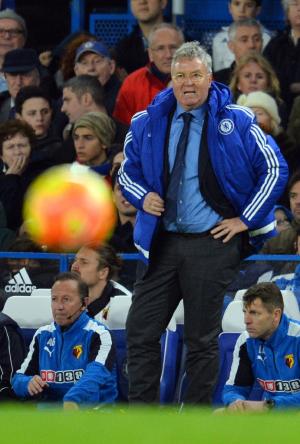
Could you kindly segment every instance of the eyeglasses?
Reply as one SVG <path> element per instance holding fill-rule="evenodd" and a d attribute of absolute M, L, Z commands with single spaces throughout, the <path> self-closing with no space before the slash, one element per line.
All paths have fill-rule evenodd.
<path fill-rule="evenodd" d="M 24 31 L 20 29 L 10 29 L 0 28 L 0 36 L 2 37 L 6 35 L 6 34 L 11 37 L 16 37 L 22 34 L 24 34 Z"/>
<path fill-rule="evenodd" d="M 203 74 L 199 72 L 195 72 L 193 73 L 189 73 L 188 75 L 181 73 L 174 74 L 172 77 L 172 80 L 179 85 L 180 85 L 187 81 L 188 80 L 190 80 L 192 83 L 197 84 L 201 83 L 207 76 L 207 74 Z"/>
<path fill-rule="evenodd" d="M 159 54 L 163 54 L 167 51 L 173 53 L 178 49 L 178 46 L 174 45 L 160 45 L 162 46 L 155 47 L 151 47 L 151 50 Z"/>

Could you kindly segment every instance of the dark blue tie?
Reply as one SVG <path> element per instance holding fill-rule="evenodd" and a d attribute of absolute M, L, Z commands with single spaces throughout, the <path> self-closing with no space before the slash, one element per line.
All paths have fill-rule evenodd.
<path fill-rule="evenodd" d="M 184 161 L 186 149 L 188 141 L 189 132 L 190 124 L 192 118 L 192 114 L 188 113 L 184 113 L 180 116 L 183 118 L 184 124 L 179 140 L 177 147 L 175 160 L 173 168 L 171 173 L 168 187 L 166 195 L 166 203 L 165 207 L 166 209 L 164 217 L 168 223 L 172 222 L 176 222 L 177 212 L 177 207 L 178 193 L 179 187 L 184 165 Z"/>

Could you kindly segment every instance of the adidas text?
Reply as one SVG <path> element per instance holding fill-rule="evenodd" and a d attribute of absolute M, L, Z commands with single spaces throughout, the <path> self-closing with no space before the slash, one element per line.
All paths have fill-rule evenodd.
<path fill-rule="evenodd" d="M 31 294 L 33 290 L 34 290 L 38 287 L 34 286 L 36 285 L 16 284 L 13 285 L 7 284 L 4 290 L 9 293 L 11 292 L 15 293 L 19 292 L 22 293 L 26 293 Z"/>

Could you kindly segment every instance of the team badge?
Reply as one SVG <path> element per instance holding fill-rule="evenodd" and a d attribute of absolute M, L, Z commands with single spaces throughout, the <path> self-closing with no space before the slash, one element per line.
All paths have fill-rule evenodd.
<path fill-rule="evenodd" d="M 89 41 L 84 44 L 84 49 L 89 49 L 93 47 L 94 46 L 94 42 Z"/>
<path fill-rule="evenodd" d="M 294 356 L 293 354 L 289 354 L 285 356 L 285 364 L 290 368 L 292 368 L 294 365 Z"/>
<path fill-rule="evenodd" d="M 75 358 L 79 359 L 83 352 L 83 350 L 82 345 L 77 345 L 73 347 L 73 349 L 72 353 Z"/>
<path fill-rule="evenodd" d="M 234 124 L 232 120 L 230 119 L 224 119 L 219 123 L 218 128 L 219 132 L 224 135 L 229 135 L 234 129 Z"/>

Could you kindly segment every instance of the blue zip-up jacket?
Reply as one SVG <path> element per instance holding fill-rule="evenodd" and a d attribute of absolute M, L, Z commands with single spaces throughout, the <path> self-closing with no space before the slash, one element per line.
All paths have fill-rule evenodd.
<path fill-rule="evenodd" d="M 114 402 L 117 397 L 117 386 L 115 364 L 115 353 L 110 333 L 104 326 L 95 320 L 90 318 L 86 313 L 82 313 L 79 317 L 69 328 L 64 331 L 54 322 L 37 330 L 30 345 L 29 352 L 22 365 L 13 378 L 12 387 L 17 396 L 23 398 L 30 397 L 28 390 L 28 384 L 33 375 L 40 375 L 42 379 L 48 383 L 49 388 L 44 390 L 45 400 L 68 401 L 90 404 Z"/>
<path fill-rule="evenodd" d="M 283 192 L 288 178 L 288 167 L 278 147 L 272 138 L 264 134 L 256 123 L 254 114 L 247 108 L 232 104 L 230 90 L 224 85 L 212 81 L 207 104 L 208 121 L 207 132 L 207 141 L 211 162 L 220 187 L 226 197 L 235 209 L 236 213 L 249 228 L 249 235 L 253 245 L 259 247 L 265 239 L 276 234 L 273 206 Z M 148 259 L 153 237 L 158 227 L 159 217 L 143 212 L 143 202 L 147 193 L 156 191 L 163 199 L 165 194 L 164 183 L 164 153 L 169 114 L 177 104 L 172 89 L 166 89 L 157 95 L 153 102 L 146 110 L 136 114 L 132 119 L 130 129 L 126 137 L 124 149 L 125 159 L 119 172 L 119 181 L 123 194 L 138 210 L 134 232 L 134 239 L 137 247 Z"/>
<path fill-rule="evenodd" d="M 239 399 L 247 400 L 255 380 L 259 383 L 263 390 L 263 399 L 273 399 L 275 402 L 275 408 L 300 407 L 300 325 L 297 321 L 293 321 L 283 314 L 281 321 L 277 329 L 269 339 L 265 341 L 258 339 L 250 338 L 247 332 L 242 333 L 238 339 L 234 350 L 232 366 L 230 374 L 223 391 L 223 401 L 226 406 Z"/>

